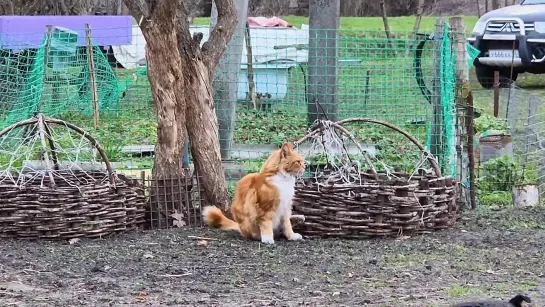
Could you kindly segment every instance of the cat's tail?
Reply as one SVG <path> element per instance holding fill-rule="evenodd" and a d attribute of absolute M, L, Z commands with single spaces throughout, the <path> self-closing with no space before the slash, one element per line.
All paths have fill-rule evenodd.
<path fill-rule="evenodd" d="M 235 231 L 240 232 L 240 228 L 238 223 L 226 217 L 220 209 L 214 206 L 208 206 L 203 209 L 202 214 L 204 222 L 213 228 L 218 228 L 225 231 Z"/>

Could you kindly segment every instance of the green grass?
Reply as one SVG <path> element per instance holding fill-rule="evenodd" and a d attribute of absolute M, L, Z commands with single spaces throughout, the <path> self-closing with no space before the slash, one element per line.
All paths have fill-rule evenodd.
<path fill-rule="evenodd" d="M 382 17 L 340 17 L 340 30 L 361 31 L 384 31 L 384 25 Z M 417 16 L 403 16 L 401 17 L 388 17 L 388 21 L 392 32 L 407 32 L 412 31 Z M 295 27 L 300 28 L 302 24 L 309 24 L 309 17 L 290 15 L 280 17 Z M 437 18 L 434 16 L 423 16 L 421 22 L 420 31 L 433 31 Z M 478 16 L 462 16 L 468 33 L 470 33 L 478 19 Z M 210 25 L 210 18 L 206 17 L 199 17 L 194 19 L 193 24 L 198 25 Z M 443 16 L 443 18 L 447 19 L 451 16 Z M 137 24 L 136 20 L 133 20 L 133 24 Z"/>
<path fill-rule="evenodd" d="M 447 289 L 447 294 L 451 297 L 463 297 L 468 295 L 482 292 L 483 291 L 475 287 L 472 287 L 464 285 L 458 285 L 456 286 L 451 286 L 451 287 Z"/>
<path fill-rule="evenodd" d="M 338 116 L 342 118 L 357 116 L 380 118 L 407 130 L 425 143 L 427 129 L 425 125 L 410 123 L 415 119 L 429 118 L 431 110 L 429 104 L 420 93 L 414 79 L 411 60 L 385 60 L 385 51 L 379 46 L 365 38 L 359 38 L 350 49 L 346 48 L 341 50 L 341 56 L 353 58 L 359 58 L 363 60 L 361 65 L 339 69 Z M 247 104 L 239 103 L 237 107 L 234 137 L 235 144 L 274 144 L 279 145 L 285 140 L 294 141 L 306 135 L 307 109 L 305 98 L 304 73 L 298 68 L 294 68 L 287 73 L 289 82 L 287 96 L 281 104 L 274 105 L 270 111 L 255 110 Z M 156 128 L 147 81 L 142 76 L 128 91 L 115 110 L 101 114 L 100 127 L 96 129 L 92 128 L 92 118 L 75 112 L 63 112 L 61 118 L 86 128 L 106 146 L 113 148 L 117 146 L 155 144 Z M 421 159 L 421 153 L 402 136 L 388 129 L 372 124 L 354 124 L 347 126 L 361 142 L 376 144 L 382 148 L 380 158 L 389 165 L 409 167 Z M 129 160 L 135 158 L 116 155 L 117 160 Z M 430 61 L 424 61 L 426 74 L 430 69 Z M 369 83 L 366 87 L 366 75 L 369 71 Z M 123 75 L 130 75 L 131 71 L 124 71 Z M 149 165 L 149 160 L 145 160 L 143 165 Z M 249 161 L 242 162 L 251 165 Z"/>
<path fill-rule="evenodd" d="M 381 17 L 341 17 L 340 22 L 340 30 L 359 31 L 384 31 L 384 25 Z M 415 16 L 407 16 L 405 17 L 389 17 L 388 19 L 391 31 L 396 32 L 408 32 L 413 29 L 416 18 Z M 308 17 L 296 16 L 283 16 L 282 18 L 294 26 L 300 28 L 302 24 L 309 24 Z M 437 17 L 426 16 L 422 18 L 420 29 L 422 31 L 433 31 Z M 465 26 L 468 31 L 471 31 L 478 19 L 478 16 L 463 16 Z M 195 18 L 194 23 L 198 25 L 209 25 L 209 18 Z"/>

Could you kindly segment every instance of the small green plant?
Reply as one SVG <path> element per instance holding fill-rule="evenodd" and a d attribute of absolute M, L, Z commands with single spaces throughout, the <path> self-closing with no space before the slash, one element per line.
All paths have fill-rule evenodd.
<path fill-rule="evenodd" d="M 465 296 L 469 294 L 474 292 L 478 292 L 478 290 L 476 289 L 472 289 L 472 288 L 465 285 L 458 285 L 448 288 L 447 291 L 448 295 L 452 297 L 460 297 Z"/>
<path fill-rule="evenodd" d="M 498 191 L 494 192 L 488 193 L 483 193 L 479 198 L 481 204 L 485 206 L 493 206 L 506 207 L 511 205 L 512 203 L 512 193 L 505 191 Z"/>
<path fill-rule="evenodd" d="M 501 118 L 497 118 L 488 114 L 484 114 L 474 120 L 476 132 L 478 134 L 487 131 L 492 130 L 504 132 L 508 132 L 509 128 L 506 120 Z"/>
<path fill-rule="evenodd" d="M 510 156 L 503 156 L 501 157 L 491 159 L 482 164 L 481 176 L 477 180 L 477 186 L 480 192 L 484 194 L 490 193 L 501 192 L 501 191 L 511 193 L 513 186 L 517 184 L 532 183 L 537 180 L 537 172 L 536 168 L 532 166 L 524 167 L 518 163 L 514 157 Z"/>
<path fill-rule="evenodd" d="M 228 192 L 231 199 L 234 197 L 236 187 L 236 183 L 234 182 L 228 182 L 227 187 Z"/>
<path fill-rule="evenodd" d="M 9 167 L 17 168 L 21 168 L 23 163 L 24 157 L 15 157 L 10 154 L 1 154 L 0 157 L 0 169 L 5 169 Z"/>
<path fill-rule="evenodd" d="M 114 144 L 108 143 L 103 146 L 103 149 L 110 162 L 118 162 L 122 160 L 126 155 L 122 150 L 122 146 Z"/>

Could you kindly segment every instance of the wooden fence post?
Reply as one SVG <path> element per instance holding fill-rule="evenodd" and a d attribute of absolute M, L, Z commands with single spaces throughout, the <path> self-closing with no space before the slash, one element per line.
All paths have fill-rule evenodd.
<path fill-rule="evenodd" d="M 442 158 L 441 145 L 443 122 L 443 109 L 441 95 L 442 95 L 441 88 L 441 45 L 443 37 L 444 25 L 444 19 L 440 17 L 436 20 L 434 36 L 434 54 L 432 88 L 432 95 L 431 99 L 433 116 L 432 121 L 430 141 L 430 153 L 437 158 Z"/>
<path fill-rule="evenodd" d="M 338 79 L 337 74 L 338 70 L 337 59 L 338 52 L 337 48 L 338 40 L 338 33 L 340 17 L 340 0 L 331 0 L 327 1 L 315 0 L 311 0 L 309 6 L 309 41 L 308 64 L 308 123 L 309 127 L 317 118 L 324 119 L 326 118 L 332 121 L 336 121 L 337 115 L 337 100 Z"/>
<path fill-rule="evenodd" d="M 95 129 L 99 126 L 99 106 L 98 97 L 96 76 L 96 72 L 94 60 L 94 53 L 91 36 L 91 30 L 90 25 L 86 23 L 85 26 L 85 35 L 87 54 L 88 63 L 89 71 L 89 81 L 91 93 L 91 97 L 93 109 L 93 120 Z"/>
<path fill-rule="evenodd" d="M 235 5 L 237 13 L 237 24 L 232 38 L 229 42 L 226 49 L 215 70 L 213 83 L 214 93 L 214 101 L 216 105 L 216 112 L 218 119 L 221 157 L 225 160 L 230 159 L 232 142 L 233 139 L 239 76 L 241 68 L 241 55 L 243 51 L 247 19 L 248 0 L 236 0 Z M 214 2 L 212 2 L 211 23 L 211 30 L 217 22 L 217 10 Z"/>
<path fill-rule="evenodd" d="M 464 186 L 468 178 L 469 165 L 467 147 L 467 138 L 468 133 L 465 122 L 467 119 L 467 100 L 470 88 L 469 75 L 469 70 L 467 58 L 466 42 L 466 29 L 462 17 L 451 17 L 449 21 L 451 29 L 452 43 L 455 54 L 456 64 L 455 68 L 456 86 L 456 99 L 458 124 L 457 127 L 457 168 L 460 168 L 458 181 L 461 186 L 460 189 L 462 203 L 466 204 L 470 203 L 469 194 Z"/>

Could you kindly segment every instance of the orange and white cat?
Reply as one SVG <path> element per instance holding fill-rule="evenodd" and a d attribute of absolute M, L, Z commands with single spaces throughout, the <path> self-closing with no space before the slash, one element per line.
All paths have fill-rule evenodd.
<path fill-rule="evenodd" d="M 290 219 L 292 208 L 292 201 L 295 191 L 296 176 L 301 176 L 305 169 L 305 162 L 303 157 L 294 150 L 293 144 L 285 142 L 280 149 L 272 153 L 259 172 L 248 174 L 239 181 L 236 187 L 234 199 L 231 210 L 234 221 L 225 216 L 220 209 L 214 206 L 208 206 L 203 209 L 203 220 L 211 227 L 218 228 L 228 231 L 238 231 L 243 237 L 255 239 L 267 244 L 274 244 L 274 232 L 281 230 L 288 240 L 301 240 L 303 236 L 294 232 Z"/>

